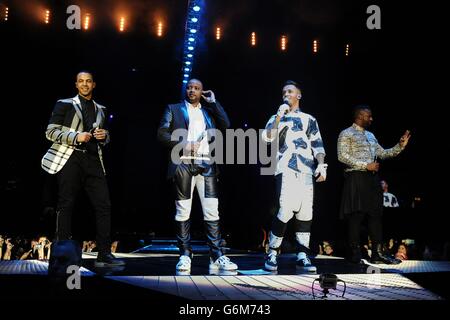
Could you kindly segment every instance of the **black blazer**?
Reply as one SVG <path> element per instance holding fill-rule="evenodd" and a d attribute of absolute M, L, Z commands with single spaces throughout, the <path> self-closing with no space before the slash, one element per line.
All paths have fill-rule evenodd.
<path fill-rule="evenodd" d="M 186 142 L 187 141 L 186 137 L 180 137 L 178 141 L 172 141 L 171 138 L 172 132 L 177 129 L 186 129 L 186 133 L 189 125 L 189 117 L 185 101 L 181 103 L 168 105 L 165 110 L 159 126 L 157 136 L 159 141 L 169 149 L 169 156 L 170 158 L 170 153 L 173 147 L 182 141 Z M 230 127 L 230 122 L 228 116 L 218 101 L 211 103 L 202 102 L 202 110 L 204 117 L 206 126 L 206 130 L 211 129 L 216 129 L 223 130 Z M 177 168 L 176 164 L 169 160 L 167 178 L 173 177 Z M 208 137 L 208 140 L 211 141 L 212 137 Z"/>

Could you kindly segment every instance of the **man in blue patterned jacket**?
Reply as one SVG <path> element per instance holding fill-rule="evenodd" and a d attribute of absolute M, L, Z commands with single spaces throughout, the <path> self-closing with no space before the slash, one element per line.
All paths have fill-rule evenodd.
<path fill-rule="evenodd" d="M 269 234 L 269 250 L 265 262 L 265 269 L 275 272 L 278 268 L 277 257 L 279 253 L 288 221 L 294 218 L 294 227 L 298 250 L 296 264 L 300 271 L 316 272 L 316 267 L 312 265 L 311 261 L 308 256 L 310 255 L 310 236 L 313 214 L 313 176 L 317 177 L 316 182 L 325 182 L 327 166 L 324 162 L 325 152 L 317 121 L 314 117 L 300 110 L 301 89 L 295 81 L 287 81 L 282 90 L 283 103 L 278 109 L 277 114 L 272 116 L 268 122 L 262 136 L 266 142 L 273 142 L 278 137 L 279 148 L 277 155 L 277 165 L 275 173 L 277 192 L 279 196 L 279 211 L 273 221 L 271 230 Z"/>

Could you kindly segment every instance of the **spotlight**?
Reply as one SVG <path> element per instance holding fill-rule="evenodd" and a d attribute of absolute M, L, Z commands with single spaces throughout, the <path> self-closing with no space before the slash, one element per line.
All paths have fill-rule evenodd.
<path fill-rule="evenodd" d="M 221 29 L 222 28 L 218 27 L 216 29 L 216 40 L 220 40 L 221 38 Z"/>
<path fill-rule="evenodd" d="M 350 44 L 347 44 L 346 47 L 345 52 L 345 56 L 349 56 L 350 50 Z"/>
<path fill-rule="evenodd" d="M 281 38 L 281 49 L 282 51 L 286 51 L 287 43 L 287 38 L 284 34 Z"/>
<path fill-rule="evenodd" d="M 200 7 L 199 6 L 195 6 L 194 5 L 193 10 L 196 12 L 200 11 Z"/>
<path fill-rule="evenodd" d="M 313 53 L 317 53 L 318 51 L 318 40 L 314 40 L 313 43 Z"/>
<path fill-rule="evenodd" d="M 45 10 L 45 24 L 49 24 L 50 20 L 50 10 Z"/>
<path fill-rule="evenodd" d="M 253 32 L 251 34 L 251 44 L 252 46 L 256 46 L 256 34 L 257 33 Z"/>
<path fill-rule="evenodd" d="M 119 31 L 122 32 L 125 30 L 125 17 L 121 17 L 120 20 L 119 27 Z"/>
<path fill-rule="evenodd" d="M 198 18 L 195 18 L 195 17 L 190 20 L 195 23 L 198 22 Z"/>
<path fill-rule="evenodd" d="M 163 33 L 163 23 L 161 22 L 159 22 L 157 28 L 157 35 L 158 37 L 162 37 Z"/>
<path fill-rule="evenodd" d="M 84 25 L 83 26 L 84 30 L 88 30 L 89 29 L 90 21 L 90 14 L 86 14 L 84 21 Z"/>
<path fill-rule="evenodd" d="M 336 290 L 337 282 L 343 282 L 344 286 L 344 290 L 342 296 L 343 298 L 346 290 L 346 282 L 340 279 L 334 274 L 328 273 L 324 273 L 326 274 L 321 274 L 318 278 L 313 281 L 311 289 L 312 289 L 313 299 L 315 299 L 314 288 L 314 282 L 319 281 L 320 286 L 323 290 L 323 296 L 320 298 L 324 299 L 327 298 L 327 294 L 329 293 L 329 289 L 331 289 Z"/>
<path fill-rule="evenodd" d="M 9 12 L 9 8 L 7 7 L 5 7 L 4 16 L 4 21 L 8 21 Z"/>
<path fill-rule="evenodd" d="M 196 29 L 192 29 L 191 28 L 190 33 L 194 34 L 198 31 Z"/>

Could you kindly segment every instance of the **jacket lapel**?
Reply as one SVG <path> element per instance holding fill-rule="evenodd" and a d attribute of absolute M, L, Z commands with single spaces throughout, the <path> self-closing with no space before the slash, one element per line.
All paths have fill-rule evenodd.
<path fill-rule="evenodd" d="M 183 102 L 181 105 L 182 116 L 183 116 L 186 127 L 187 130 L 189 127 L 189 117 L 187 108 L 186 103 L 187 102 Z"/>
<path fill-rule="evenodd" d="M 75 111 L 81 122 L 82 123 L 83 121 L 81 105 L 81 103 L 79 99 L 78 95 L 72 98 L 74 109 L 75 107 Z"/>
<path fill-rule="evenodd" d="M 94 100 L 93 102 L 95 107 L 96 115 L 96 122 L 99 128 L 100 128 L 104 125 L 103 124 L 105 117 L 104 113 L 101 107 L 98 107 L 98 106 Z"/>
<path fill-rule="evenodd" d="M 206 109 L 204 108 L 206 107 L 202 107 L 201 109 L 205 120 L 206 128 L 207 129 L 213 128 L 212 127 L 212 122 L 210 117 Z"/>

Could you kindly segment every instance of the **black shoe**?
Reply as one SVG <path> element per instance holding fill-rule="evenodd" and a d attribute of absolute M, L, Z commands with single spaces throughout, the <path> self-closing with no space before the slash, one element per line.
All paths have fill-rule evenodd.
<path fill-rule="evenodd" d="M 359 245 L 357 244 L 351 244 L 350 247 L 350 254 L 347 259 L 350 262 L 355 264 L 359 264 L 361 261 L 362 257 L 361 253 L 361 249 Z"/>
<path fill-rule="evenodd" d="M 387 265 L 397 264 L 401 263 L 401 260 L 389 257 L 388 255 L 384 254 L 382 250 L 382 246 L 378 243 L 374 248 L 370 261 L 371 263 L 378 264 L 389 264 Z"/>
<path fill-rule="evenodd" d="M 105 254 L 101 254 L 99 253 L 96 261 L 95 262 L 95 266 L 98 267 L 113 267 L 124 266 L 125 264 L 124 260 L 116 259 L 113 254 L 109 253 Z"/>

